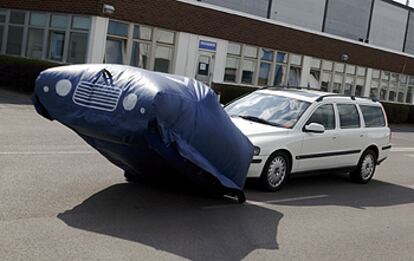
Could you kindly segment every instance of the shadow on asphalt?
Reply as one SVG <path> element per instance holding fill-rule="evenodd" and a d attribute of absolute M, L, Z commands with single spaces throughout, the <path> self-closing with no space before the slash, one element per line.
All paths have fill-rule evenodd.
<path fill-rule="evenodd" d="M 392 132 L 414 132 L 414 124 L 402 124 L 398 125 L 391 125 L 390 127 Z"/>
<path fill-rule="evenodd" d="M 32 103 L 31 99 L 29 94 L 22 94 L 0 89 L 0 104 L 4 104 L 21 105 L 31 105 Z"/>
<path fill-rule="evenodd" d="M 373 179 L 369 184 L 359 184 L 351 183 L 346 174 L 325 174 L 327 175 L 297 177 L 290 179 L 283 189 L 275 194 L 271 193 L 261 193 L 257 191 L 257 185 L 253 182 L 249 182 L 247 188 L 249 200 L 262 201 L 267 201 L 275 205 L 298 206 L 344 206 L 362 209 L 373 207 L 386 207 L 414 203 L 414 189 L 398 185 L 377 180 Z"/>
<path fill-rule="evenodd" d="M 240 260 L 256 249 L 278 249 L 277 230 L 279 222 L 284 216 L 279 212 L 263 207 L 251 205 L 240 205 L 229 200 L 204 197 L 198 193 L 181 187 L 171 189 L 158 186 L 137 184 L 117 184 L 97 193 L 72 209 L 57 216 L 69 226 L 140 243 L 175 255 L 193 260 Z"/>

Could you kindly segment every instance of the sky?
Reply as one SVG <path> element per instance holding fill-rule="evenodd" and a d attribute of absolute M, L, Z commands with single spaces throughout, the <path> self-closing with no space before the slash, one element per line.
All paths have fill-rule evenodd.
<path fill-rule="evenodd" d="M 394 0 L 394 1 L 405 5 L 407 2 L 407 0 Z M 410 0 L 409 2 L 409 6 L 414 7 L 414 0 Z"/>

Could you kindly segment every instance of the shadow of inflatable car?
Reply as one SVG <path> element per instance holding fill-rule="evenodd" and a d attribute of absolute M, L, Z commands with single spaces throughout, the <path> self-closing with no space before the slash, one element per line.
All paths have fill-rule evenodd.
<path fill-rule="evenodd" d="M 37 79 L 35 91 L 32 99 L 37 112 L 51 120 L 56 120 L 73 130 L 90 145 L 114 164 L 123 169 L 129 179 L 143 176 L 150 177 L 157 173 L 168 173 L 177 172 L 192 180 L 194 184 L 215 194 L 227 194 L 238 196 L 239 202 L 244 202 L 245 198 L 242 190 L 245 182 L 247 171 L 253 156 L 253 146 L 249 141 L 232 122 L 222 108 L 215 93 L 207 86 L 200 82 L 188 78 L 143 70 L 133 67 L 118 65 L 73 65 L 53 68 L 42 72 Z"/>

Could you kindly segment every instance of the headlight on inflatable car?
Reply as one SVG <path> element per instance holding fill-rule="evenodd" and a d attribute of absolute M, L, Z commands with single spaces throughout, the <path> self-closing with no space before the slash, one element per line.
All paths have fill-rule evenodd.
<path fill-rule="evenodd" d="M 261 150 L 260 151 L 260 147 L 256 146 L 254 146 L 254 156 L 258 156 L 259 155 Z"/>

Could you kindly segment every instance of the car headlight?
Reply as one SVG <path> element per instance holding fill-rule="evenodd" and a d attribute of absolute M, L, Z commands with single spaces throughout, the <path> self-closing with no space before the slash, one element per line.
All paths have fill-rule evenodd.
<path fill-rule="evenodd" d="M 260 147 L 256 146 L 254 146 L 254 156 L 258 156 L 259 155 L 261 150 Z"/>

